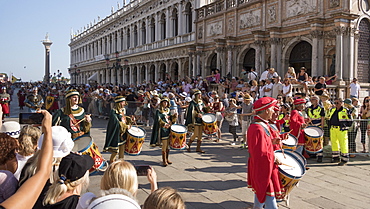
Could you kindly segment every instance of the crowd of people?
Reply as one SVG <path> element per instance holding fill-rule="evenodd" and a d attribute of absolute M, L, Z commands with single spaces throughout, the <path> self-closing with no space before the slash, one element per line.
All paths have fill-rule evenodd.
<path fill-rule="evenodd" d="M 182 137 L 188 139 L 184 148 L 190 153 L 192 143 L 196 140 L 196 152 L 205 153 L 201 146 L 204 138 L 213 138 L 216 143 L 225 139 L 221 129 L 225 120 L 228 124 L 228 130 L 233 138 L 231 145 L 236 145 L 249 150 L 248 184 L 256 193 L 255 204 L 256 208 L 262 208 L 265 203 L 267 208 L 275 208 L 276 201 L 284 197 L 284 190 L 278 176 L 277 169 L 278 161 L 274 160 L 274 151 L 283 149 L 284 141 L 289 133 L 296 138 L 295 151 L 308 157 L 316 158 L 317 162 L 323 162 L 323 149 L 313 150 L 307 143 L 305 130 L 309 127 L 318 127 L 322 132 L 323 137 L 319 141 L 317 146 L 322 147 L 329 144 L 330 137 L 332 149 L 332 162 L 342 166 L 348 163 L 351 153 L 356 152 L 356 135 L 360 124 L 351 120 L 359 117 L 363 119 L 370 118 L 370 97 L 364 97 L 363 106 L 359 104 L 360 87 L 355 78 L 350 86 L 350 99 L 331 98 L 326 86 L 335 81 L 336 76 L 310 77 L 303 66 L 296 75 L 294 68 L 290 66 L 283 80 L 273 68 L 266 69 L 260 76 L 252 67 L 250 73 L 243 69 L 239 77 L 233 77 L 229 74 L 222 79 L 218 70 L 203 79 L 201 76 L 174 81 L 169 76 L 157 82 L 144 82 L 136 85 L 88 84 L 82 85 L 23 83 L 17 93 L 20 110 L 26 105 L 30 112 L 43 113 L 42 130 L 28 125 L 21 128 L 19 123 L 5 122 L 1 127 L 0 146 L 1 194 L 1 208 L 26 208 L 16 201 L 16 197 L 25 196 L 26 190 L 35 191 L 24 200 L 35 208 L 98 208 L 120 206 L 124 204 L 129 208 L 140 208 L 135 199 L 138 186 L 136 171 L 133 165 L 123 160 L 125 150 L 135 147 L 145 141 L 140 139 L 132 145 L 129 131 L 134 126 L 151 127 L 150 147 L 161 146 L 163 166 L 167 166 L 173 163 L 169 159 L 172 126 L 177 124 L 186 127 Z M 80 194 L 88 184 L 88 174 L 96 162 L 90 156 L 73 153 L 74 140 L 89 134 L 93 117 L 97 116 L 109 118 L 104 150 L 111 153 L 108 166 L 101 181 L 102 196 L 90 193 Z M 157 189 L 155 170 L 150 168 L 147 175 L 153 191 L 144 203 L 143 208 L 185 208 L 184 202 L 174 189 L 168 188 Z M 11 98 L 6 89 L 14 89 L 14 85 L 2 88 L 1 105 L 4 115 L 9 114 L 9 103 Z M 361 128 L 361 142 L 366 153 L 365 141 L 368 128 L 365 123 Z M 301 85 L 303 90 L 293 94 L 293 84 Z M 210 116 L 211 121 L 205 121 L 204 115 Z M 309 85 L 314 85 L 313 93 L 309 91 Z"/>

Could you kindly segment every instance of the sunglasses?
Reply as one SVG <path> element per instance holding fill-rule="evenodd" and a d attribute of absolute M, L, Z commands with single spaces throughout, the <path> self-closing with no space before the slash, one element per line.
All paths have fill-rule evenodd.
<path fill-rule="evenodd" d="M 280 97 L 279 97 L 276 99 L 284 99 Z"/>
<path fill-rule="evenodd" d="M 335 105 L 340 104 L 342 103 L 340 102 L 334 102 Z"/>
<path fill-rule="evenodd" d="M 366 103 L 370 101 L 369 100 L 365 100 Z"/>

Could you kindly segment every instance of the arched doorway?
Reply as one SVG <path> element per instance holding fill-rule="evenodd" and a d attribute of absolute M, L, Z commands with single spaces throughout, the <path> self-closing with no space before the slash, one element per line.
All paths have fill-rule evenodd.
<path fill-rule="evenodd" d="M 369 37 L 370 31 L 370 24 L 368 19 L 362 19 L 359 25 L 359 33 L 360 37 L 358 43 L 358 69 L 357 67 L 358 73 L 357 71 L 358 77 L 358 81 L 361 82 L 369 82 L 370 80 L 369 76 L 370 64 L 370 35 Z"/>
<path fill-rule="evenodd" d="M 124 80 L 126 85 L 129 85 L 130 84 L 130 80 L 128 79 L 130 79 L 129 74 L 130 76 L 130 67 L 127 67 L 125 70 L 125 76 Z"/>
<path fill-rule="evenodd" d="M 159 71 L 160 75 L 159 77 L 161 80 L 165 80 L 166 72 L 166 66 L 163 62 L 160 67 L 160 73 Z"/>
<path fill-rule="evenodd" d="M 151 82 L 156 82 L 155 79 L 155 65 L 151 65 L 150 67 L 150 71 L 149 72 L 150 76 L 149 77 L 151 78 L 149 78 Z"/>
<path fill-rule="evenodd" d="M 132 79 L 131 84 L 135 84 L 133 85 L 137 84 L 138 81 L 137 80 L 138 68 L 135 66 L 133 69 L 132 75 L 133 74 L 132 76 L 133 80 Z"/>
<path fill-rule="evenodd" d="M 210 71 L 206 73 L 208 74 L 206 75 L 204 76 L 211 75 L 211 72 L 217 69 L 217 53 L 214 53 L 212 56 L 210 64 Z"/>
<path fill-rule="evenodd" d="M 302 67 L 304 67 L 308 70 L 306 71 L 310 76 L 311 74 L 312 60 L 312 48 L 311 44 L 305 41 L 301 41 L 295 45 L 291 52 L 289 60 L 289 65 L 292 67 L 294 67 L 296 73 L 299 73 L 299 69 Z M 314 76 L 318 76 L 316 75 L 311 75 Z"/>
<path fill-rule="evenodd" d="M 171 71 L 171 79 L 174 80 L 174 81 L 179 79 L 179 67 L 177 62 L 175 62 L 172 64 Z"/>
<path fill-rule="evenodd" d="M 146 67 L 144 66 L 142 66 L 140 74 L 141 74 L 140 78 L 141 76 L 141 81 L 139 82 L 144 82 L 142 81 L 147 80 L 146 75 Z"/>
<path fill-rule="evenodd" d="M 250 71 L 252 67 L 253 69 L 255 66 L 255 62 L 256 50 L 252 48 L 248 50 L 244 57 L 243 62 L 243 67 L 248 71 Z"/>

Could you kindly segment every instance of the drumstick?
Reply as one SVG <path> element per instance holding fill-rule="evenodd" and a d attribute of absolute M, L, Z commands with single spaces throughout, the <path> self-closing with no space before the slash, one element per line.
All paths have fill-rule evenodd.
<path fill-rule="evenodd" d="M 87 119 L 85 118 L 82 119 L 76 123 L 72 125 L 74 126 L 78 125 L 80 123 L 85 120 Z"/>
<path fill-rule="evenodd" d="M 279 164 L 282 165 L 294 168 L 296 167 L 294 166 L 283 163 Z"/>

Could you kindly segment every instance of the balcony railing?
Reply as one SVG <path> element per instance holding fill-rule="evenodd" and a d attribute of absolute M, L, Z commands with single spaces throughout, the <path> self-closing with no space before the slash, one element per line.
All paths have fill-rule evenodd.
<path fill-rule="evenodd" d="M 240 5 L 248 3 L 253 3 L 262 0 L 218 0 L 220 1 L 215 1 L 196 10 L 196 12 L 198 20 L 206 17 L 223 11 L 228 9 L 237 7 Z"/>

